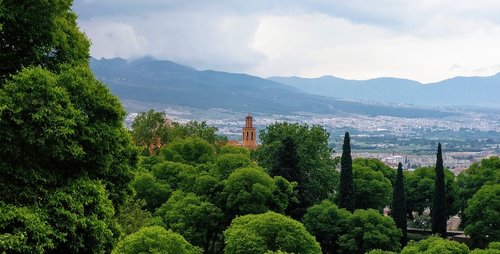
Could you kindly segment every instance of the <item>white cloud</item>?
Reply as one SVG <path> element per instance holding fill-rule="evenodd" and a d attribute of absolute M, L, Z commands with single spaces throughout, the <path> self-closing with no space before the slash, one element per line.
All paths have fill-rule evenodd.
<path fill-rule="evenodd" d="M 373 0 L 330 1 L 324 0 L 300 1 L 257 1 L 252 5 L 245 1 L 168 1 L 148 0 L 140 5 L 126 1 L 118 9 L 113 9 L 114 5 L 120 5 L 121 1 L 112 1 L 107 4 L 90 1 L 80 2 L 76 9 L 84 14 L 79 23 L 93 41 L 92 55 L 96 57 L 113 57 L 134 58 L 147 55 L 162 59 L 168 59 L 199 68 L 248 73 L 261 76 L 283 75 L 312 76 L 333 75 L 354 79 L 364 79 L 383 76 L 403 77 L 426 82 L 432 82 L 458 75 L 492 75 L 500 70 L 500 15 L 500 1 L 490 0 L 406 0 Z M 92 6 L 98 6 L 97 17 L 93 17 Z"/>

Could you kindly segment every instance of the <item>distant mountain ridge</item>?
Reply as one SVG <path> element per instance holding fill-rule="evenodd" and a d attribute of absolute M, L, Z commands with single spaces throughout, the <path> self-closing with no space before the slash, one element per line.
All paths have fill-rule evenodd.
<path fill-rule="evenodd" d="M 160 103 L 166 105 L 172 105 L 192 107 L 202 109 L 217 108 L 226 109 L 238 112 L 255 112 L 275 114 L 290 114 L 300 112 L 320 114 L 346 114 L 379 115 L 410 117 L 442 117 L 454 114 L 452 113 L 426 109 L 388 106 L 388 105 L 362 103 L 309 94 L 297 88 L 277 82 L 245 74 L 239 74 L 215 71 L 201 71 L 169 61 L 161 61 L 148 58 L 144 58 L 132 61 L 117 58 L 115 59 L 91 59 L 91 67 L 98 79 L 106 83 L 113 93 L 123 100 L 131 100 L 148 103 Z"/>
<path fill-rule="evenodd" d="M 343 79 L 331 76 L 325 76 L 318 78 L 282 77 L 271 77 L 267 79 L 295 87 L 312 94 L 317 94 L 339 98 L 394 103 L 403 103 L 420 105 L 443 106 L 465 106 L 488 107 L 500 108 L 500 73 L 487 77 L 457 77 L 434 83 L 426 84 L 411 80 L 395 78 L 380 78 L 365 80 L 351 80 Z"/>

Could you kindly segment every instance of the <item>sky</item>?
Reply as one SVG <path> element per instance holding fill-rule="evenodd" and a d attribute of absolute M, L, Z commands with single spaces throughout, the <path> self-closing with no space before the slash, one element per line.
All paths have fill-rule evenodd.
<path fill-rule="evenodd" d="M 250 74 L 262 77 L 279 76 L 296 76 L 312 78 L 328 75 L 349 79 L 361 80 L 380 77 L 399 77 L 430 83 L 457 76 L 489 76 L 500 72 L 500 1 L 495 0 L 266 0 L 108 0 L 75 0 L 73 8 L 78 15 L 79 26 L 92 41 L 91 55 L 96 58 L 110 58 L 119 57 L 131 60 L 147 56 L 163 60 L 169 60 L 203 70 L 207 69 Z"/>

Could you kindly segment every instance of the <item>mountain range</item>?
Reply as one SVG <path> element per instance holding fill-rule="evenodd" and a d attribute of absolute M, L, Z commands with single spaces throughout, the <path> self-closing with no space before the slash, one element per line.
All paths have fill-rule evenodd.
<path fill-rule="evenodd" d="M 411 80 L 395 78 L 379 78 L 367 80 L 351 80 L 343 79 L 331 76 L 325 76 L 318 78 L 282 77 L 272 77 L 267 79 L 289 85 L 300 89 L 308 93 L 341 98 L 392 103 L 402 103 L 419 105 L 442 106 L 463 106 L 486 107 L 500 108 L 500 73 L 489 77 L 457 77 L 430 84 L 424 84 Z"/>
<path fill-rule="evenodd" d="M 338 94 L 318 95 L 303 87 L 302 81 L 312 81 L 298 78 L 277 78 L 266 79 L 249 75 L 207 70 L 201 71 L 169 61 L 144 58 L 132 61 L 116 58 L 114 59 L 91 59 L 91 67 L 97 78 L 107 84 L 111 91 L 123 101 L 132 101 L 136 103 L 184 106 L 203 110 L 216 108 L 238 112 L 246 112 L 273 114 L 292 114 L 303 113 L 340 115 L 345 114 L 357 114 L 373 116 L 382 115 L 404 117 L 442 117 L 455 115 L 455 113 L 433 109 L 363 102 L 341 99 L 332 97 L 342 97 Z M 324 77 L 321 81 L 336 80 L 336 78 Z M 396 89 L 397 84 L 390 82 L 389 86 Z M 294 83 L 289 80 L 301 81 Z"/>

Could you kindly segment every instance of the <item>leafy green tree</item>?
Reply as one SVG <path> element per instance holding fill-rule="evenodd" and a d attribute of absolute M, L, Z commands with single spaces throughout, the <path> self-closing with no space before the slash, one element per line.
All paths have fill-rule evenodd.
<path fill-rule="evenodd" d="M 404 172 L 405 178 L 405 189 L 407 201 L 407 207 L 409 214 L 409 218 L 413 218 L 410 213 L 415 210 L 420 216 L 426 208 L 432 207 L 432 202 L 434 194 L 435 176 L 435 168 L 427 167 L 423 167 L 413 170 L 415 171 Z M 449 217 L 457 214 L 459 210 L 459 203 L 457 197 L 457 192 L 458 192 L 454 174 L 445 168 L 444 172 L 445 176 L 446 203 L 447 207 L 446 210 Z"/>
<path fill-rule="evenodd" d="M 368 254 L 397 254 L 396 252 L 388 251 L 381 250 L 379 249 L 374 249 L 376 250 L 371 250 L 365 253 Z"/>
<path fill-rule="evenodd" d="M 384 207 L 390 204 L 391 198 L 391 191 L 392 187 L 390 181 L 380 172 L 375 171 L 367 167 L 358 165 L 357 164 L 353 166 L 353 190 L 354 207 L 357 209 L 364 209 L 373 208 L 382 211 Z"/>
<path fill-rule="evenodd" d="M 58 70 L 59 65 L 64 64 L 88 64 L 90 43 L 82 32 L 79 31 L 76 20 L 77 16 L 71 9 L 72 0 L 26 1 L 2 0 L 0 3 L 0 27 L 0 87 L 6 78 L 10 75 L 15 74 L 24 67 L 39 66 L 53 71 Z"/>
<path fill-rule="evenodd" d="M 132 139 L 135 144 L 146 149 L 154 154 L 165 144 L 169 141 L 168 128 L 168 124 L 166 121 L 166 116 L 165 112 L 157 112 L 151 109 L 147 112 L 142 112 L 135 118 L 133 123 L 131 127 L 131 133 Z"/>
<path fill-rule="evenodd" d="M 221 179 L 225 179 L 234 171 L 239 168 L 247 167 L 256 166 L 252 161 L 248 155 L 242 154 L 224 154 L 219 156 L 218 156 L 216 160 L 216 164 L 214 170 L 212 170 L 212 174 L 217 177 Z"/>
<path fill-rule="evenodd" d="M 193 246 L 180 235 L 169 230 L 167 230 L 159 226 L 152 226 L 150 227 L 146 227 L 128 236 L 118 243 L 116 247 L 111 253 L 116 254 L 156 253 L 175 254 L 200 254 L 202 253 L 201 249 Z"/>
<path fill-rule="evenodd" d="M 467 207 L 467 203 L 470 198 L 484 185 L 489 184 L 500 184 L 500 157 L 493 157 L 482 159 L 479 163 L 474 163 L 466 170 L 460 173 L 457 178 L 458 188 L 458 193 L 459 201 L 460 205 L 461 227 L 465 228 L 468 223 L 467 218 L 464 214 L 464 212 Z"/>
<path fill-rule="evenodd" d="M 402 246 L 405 246 L 407 242 L 407 218 L 406 214 L 407 210 L 406 203 L 404 182 L 403 171 L 401 162 L 398 165 L 396 181 L 393 190 L 393 196 L 391 208 L 391 215 L 397 227 L 401 230 L 402 236 L 400 241 Z"/>
<path fill-rule="evenodd" d="M 367 167 L 375 171 L 381 172 L 391 183 L 391 185 L 394 185 L 396 178 L 396 173 L 394 169 L 388 166 L 384 163 L 378 159 L 374 158 L 356 158 L 354 159 L 353 160 L 353 166 L 357 165 Z"/>
<path fill-rule="evenodd" d="M 47 252 L 55 247 L 53 241 L 54 235 L 54 231 L 47 221 L 47 215 L 42 209 L 35 207 L 18 207 L 0 202 L 0 253 L 43 253 Z"/>
<path fill-rule="evenodd" d="M 153 225 L 155 222 L 152 215 L 149 211 L 142 209 L 146 204 L 144 200 L 136 199 L 129 199 L 125 204 L 121 212 L 117 217 L 118 224 L 120 225 L 121 229 L 125 236 L 129 235 L 136 232 L 140 229 L 144 227 Z"/>
<path fill-rule="evenodd" d="M 220 148 L 219 154 L 223 155 L 224 154 L 241 154 L 245 155 L 250 156 L 250 152 L 248 148 L 245 147 L 232 145 L 228 144 L 229 145 L 225 145 Z"/>
<path fill-rule="evenodd" d="M 441 144 L 438 142 L 437 158 L 435 172 L 436 172 L 435 181 L 435 188 L 433 201 L 432 212 L 432 232 L 439 235 L 444 238 L 448 237 L 446 231 L 447 224 L 446 201 L 445 182 L 444 169 L 442 155 Z"/>
<path fill-rule="evenodd" d="M 328 138 L 329 134 L 320 126 L 315 125 L 311 126 L 285 122 L 270 125 L 264 130 L 260 131 L 259 137 L 260 137 L 262 144 L 253 154 L 259 165 L 269 170 L 274 167 L 277 160 L 277 152 L 281 149 L 283 138 L 288 137 L 292 139 L 296 146 L 298 162 L 298 175 L 304 178 L 297 182 L 299 204 L 287 212 L 295 218 L 301 218 L 309 206 L 320 201 L 333 196 L 338 182 L 338 173 L 335 168 L 337 163 L 331 156 L 332 151 L 328 146 Z"/>
<path fill-rule="evenodd" d="M 2 170 L 0 177 L 0 198 L 8 203 L 25 204 L 44 203 L 49 192 L 66 183 L 66 179 L 72 179 L 84 176 L 102 181 L 116 207 L 123 203 L 131 191 L 128 185 L 132 178 L 132 168 L 136 166 L 137 154 L 123 125 L 124 111 L 116 97 L 110 94 L 108 89 L 95 79 L 88 67 L 62 68 L 59 76 L 40 68 L 25 69 L 6 83 L 0 90 L 0 142 L 6 145 L 0 146 L 0 166 Z"/>
<path fill-rule="evenodd" d="M 232 173 L 225 182 L 224 195 L 226 198 L 226 207 L 230 214 L 235 215 L 240 215 L 252 213 L 262 213 L 268 211 L 271 206 L 278 207 L 278 210 L 282 210 L 288 206 L 288 201 L 293 197 L 286 197 L 289 193 L 291 187 L 289 182 L 285 179 L 281 177 L 276 180 L 272 178 L 261 168 L 241 168 Z M 285 185 L 275 192 L 278 187 L 276 186 L 276 182 L 280 182 L 280 185 Z M 273 201 L 278 201 L 279 203 L 273 205 Z M 272 195 L 274 194 L 279 194 L 276 196 Z"/>
<path fill-rule="evenodd" d="M 345 208 L 350 211 L 354 211 L 355 207 L 354 185 L 353 183 L 352 160 L 351 156 L 350 139 L 349 134 L 350 133 L 346 132 L 344 137 L 343 150 L 341 158 L 341 170 L 339 187 L 338 202 L 338 206 L 341 208 Z"/>
<path fill-rule="evenodd" d="M 166 203 L 161 206 L 155 213 L 154 215 L 161 218 L 166 228 L 182 234 L 190 243 L 202 247 L 206 253 L 214 243 L 217 238 L 219 231 L 219 223 L 222 219 L 222 211 L 212 203 L 204 201 L 199 197 L 192 193 L 185 193 L 181 191 L 175 191 Z"/>
<path fill-rule="evenodd" d="M 276 160 L 274 164 L 269 170 L 270 176 L 281 176 L 289 181 L 302 182 L 304 177 L 300 175 L 301 173 L 299 167 L 299 161 L 297 153 L 297 147 L 294 140 L 290 136 L 285 136 L 282 141 L 276 152 Z"/>
<path fill-rule="evenodd" d="M 338 241 L 341 235 L 345 234 L 349 230 L 348 220 L 352 213 L 342 208 L 339 208 L 334 204 L 327 200 L 325 200 L 320 203 L 309 208 L 304 216 L 304 225 L 309 232 L 315 236 L 317 241 L 319 242 L 324 253 L 338 253 L 339 249 Z"/>
<path fill-rule="evenodd" d="M 112 203 L 108 198 L 104 185 L 97 181 L 88 180 L 81 178 L 70 183 L 54 192 L 48 200 L 47 211 L 49 215 L 48 220 L 54 229 L 56 234 L 55 241 L 57 252 L 64 253 L 96 253 L 109 252 L 117 241 L 119 236 L 118 225 L 114 217 L 114 209 Z"/>
<path fill-rule="evenodd" d="M 206 141 L 200 138 L 194 137 L 188 137 L 188 138 L 175 141 L 162 148 L 160 153 L 165 160 L 183 163 L 193 165 L 203 164 L 214 161 L 216 153 L 216 151 L 214 147 Z"/>
<path fill-rule="evenodd" d="M 489 184 L 484 186 L 470 199 L 469 199 L 467 208 L 464 212 L 468 219 L 468 224 L 465 228 L 464 232 L 474 240 L 474 245 L 482 247 L 486 246 L 489 242 L 500 241 L 500 184 Z"/>
<path fill-rule="evenodd" d="M 500 253 L 500 242 L 493 242 L 489 244 L 487 249 L 475 249 L 469 253 L 472 254 L 496 254 Z"/>
<path fill-rule="evenodd" d="M 226 246 L 223 253 L 232 254 L 254 254 L 265 253 L 268 251 L 281 251 L 287 253 L 322 253 L 319 244 L 315 241 L 314 237 L 309 234 L 301 223 L 283 215 L 272 212 L 268 212 L 263 214 L 251 214 L 235 218 L 229 227 L 224 232 Z"/>
<path fill-rule="evenodd" d="M 348 218 L 348 225 L 349 231 L 340 237 L 339 242 L 341 253 L 357 253 L 361 254 L 373 249 L 385 250 L 398 252 L 400 249 L 400 244 L 401 232 L 396 226 L 392 218 L 383 216 L 378 211 L 371 209 L 366 210 L 358 210 L 354 211 L 353 215 Z"/>
<path fill-rule="evenodd" d="M 169 199 L 172 189 L 169 184 L 157 179 L 149 172 L 147 172 L 138 174 L 131 185 L 135 191 L 137 198 L 145 201 L 146 205 L 145 207 L 148 211 L 153 212 L 164 203 Z"/>
<path fill-rule="evenodd" d="M 158 179 L 164 181 L 168 184 L 174 189 L 178 189 L 181 184 L 181 174 L 184 172 L 192 173 L 196 171 L 195 167 L 191 165 L 186 164 L 178 162 L 166 161 L 160 163 L 153 166 L 152 171 L 153 175 Z"/>
<path fill-rule="evenodd" d="M 179 138 L 184 139 L 190 137 L 200 138 L 213 145 L 214 144 L 220 143 L 222 144 L 227 142 L 227 138 L 223 136 L 216 135 L 217 128 L 213 126 L 209 126 L 205 121 L 201 122 L 193 121 L 189 121 L 188 123 L 182 124 L 175 124 L 171 131 L 173 138 Z"/>
<path fill-rule="evenodd" d="M 454 241 L 441 238 L 437 236 L 432 236 L 426 239 L 416 242 L 412 240 L 408 244 L 402 251 L 401 254 L 415 254 L 419 253 L 440 254 L 469 254 L 469 249 L 465 244 Z"/>

